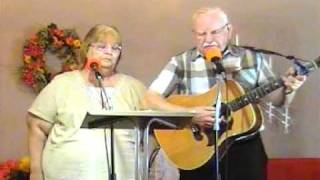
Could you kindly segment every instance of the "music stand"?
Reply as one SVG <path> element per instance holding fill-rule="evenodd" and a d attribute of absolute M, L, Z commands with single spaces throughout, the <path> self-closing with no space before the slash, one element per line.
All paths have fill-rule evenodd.
<path fill-rule="evenodd" d="M 88 113 L 87 114 L 80 128 L 110 128 L 112 138 L 111 136 L 111 167 L 114 171 L 113 156 L 113 128 L 120 128 L 127 129 L 134 128 L 136 133 L 136 138 L 135 143 L 136 147 L 135 154 L 136 157 L 135 162 L 135 174 L 136 180 L 148 180 L 149 158 L 148 160 L 149 150 L 149 138 L 150 126 L 155 123 L 163 125 L 160 127 L 163 128 L 178 129 L 183 127 L 190 122 L 195 113 L 191 112 L 179 112 L 157 111 L 146 110 L 144 111 L 125 111 L 127 112 L 109 111 L 101 112 L 92 114 Z M 113 127 L 116 122 L 120 126 Z M 127 123 L 132 121 L 134 126 L 132 126 L 132 123 Z"/>

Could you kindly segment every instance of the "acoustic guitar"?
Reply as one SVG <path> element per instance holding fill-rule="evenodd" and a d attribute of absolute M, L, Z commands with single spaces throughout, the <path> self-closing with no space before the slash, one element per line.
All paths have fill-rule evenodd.
<path fill-rule="evenodd" d="M 236 82 L 232 80 L 227 80 L 221 88 L 222 97 L 224 104 L 224 113 L 228 113 L 229 115 L 226 121 L 220 121 L 220 128 L 217 138 L 219 142 L 215 143 L 215 137 L 212 129 L 201 129 L 192 123 L 182 129 L 164 129 L 155 129 L 154 132 L 156 138 L 160 146 L 164 151 L 167 158 L 177 167 L 184 170 L 191 170 L 200 167 L 208 161 L 215 153 L 215 144 L 217 144 L 219 149 L 220 159 L 221 159 L 228 149 L 235 141 L 244 140 L 257 133 L 262 123 L 262 119 L 261 111 L 257 103 L 259 99 L 276 90 L 284 86 L 282 79 L 278 79 L 256 88 L 246 93 L 242 87 Z M 173 95 L 168 97 L 167 101 L 174 104 L 187 107 L 204 106 L 214 106 L 214 101 L 218 90 L 216 86 L 213 86 L 207 93 L 193 96 Z M 312 71 L 320 66 L 320 56 L 319 58 L 304 65 L 308 72 Z"/>

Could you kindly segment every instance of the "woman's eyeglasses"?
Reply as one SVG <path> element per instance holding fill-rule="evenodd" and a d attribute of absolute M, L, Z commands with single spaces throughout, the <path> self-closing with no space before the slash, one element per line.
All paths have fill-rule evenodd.
<path fill-rule="evenodd" d="M 96 48 L 97 50 L 104 51 L 108 51 L 106 50 L 111 49 L 112 51 L 116 51 L 120 52 L 122 50 L 122 46 L 118 44 L 108 45 L 110 44 L 97 43 L 94 43 L 90 44 L 90 46 Z"/>

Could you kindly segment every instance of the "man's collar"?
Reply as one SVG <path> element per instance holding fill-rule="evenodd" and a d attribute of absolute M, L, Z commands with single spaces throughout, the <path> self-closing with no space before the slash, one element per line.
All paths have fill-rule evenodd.
<path fill-rule="evenodd" d="M 203 56 L 195 46 L 191 51 L 191 61 L 196 61 L 198 58 L 203 57 Z"/>

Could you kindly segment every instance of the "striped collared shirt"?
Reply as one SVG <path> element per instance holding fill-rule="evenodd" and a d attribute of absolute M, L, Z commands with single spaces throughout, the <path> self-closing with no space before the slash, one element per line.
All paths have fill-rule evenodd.
<path fill-rule="evenodd" d="M 207 63 L 203 57 L 195 47 L 172 58 L 158 76 L 152 83 L 149 88 L 151 90 L 157 92 L 166 97 L 175 91 L 179 94 L 190 95 L 201 94 L 209 91 L 211 87 L 215 85 L 216 81 L 215 79 L 216 73 L 213 63 Z M 223 56 L 222 63 L 226 71 L 227 77 L 234 79 L 245 89 L 251 89 L 274 79 L 274 75 L 270 69 L 265 59 L 262 55 L 243 48 L 237 47 L 230 45 L 224 53 Z"/>

